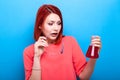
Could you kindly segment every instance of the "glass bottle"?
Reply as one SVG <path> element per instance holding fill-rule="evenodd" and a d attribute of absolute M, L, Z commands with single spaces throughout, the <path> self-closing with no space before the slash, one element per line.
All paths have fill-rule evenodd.
<path fill-rule="evenodd" d="M 86 56 L 86 57 L 90 58 L 94 58 L 95 59 L 99 57 L 99 47 L 92 45 L 90 45 L 87 51 Z"/>

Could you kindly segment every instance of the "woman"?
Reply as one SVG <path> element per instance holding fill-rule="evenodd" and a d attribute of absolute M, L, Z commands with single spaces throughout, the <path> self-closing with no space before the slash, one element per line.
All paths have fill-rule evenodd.
<path fill-rule="evenodd" d="M 34 38 L 36 42 L 25 48 L 24 53 L 24 59 L 25 75 L 25 79 L 28 80 L 76 80 L 76 74 L 82 80 L 86 80 L 90 79 L 90 77 L 93 71 L 95 65 L 96 59 L 94 59 L 90 58 L 88 62 L 87 62 L 83 53 L 78 44 L 74 38 L 70 36 L 63 36 L 62 32 L 63 30 L 63 24 L 62 15 L 60 11 L 57 7 L 53 5 L 49 5 L 45 4 L 39 8 L 36 18 L 36 21 L 34 31 Z M 99 47 L 99 51 L 101 47 L 101 43 L 99 35 L 94 38 L 92 38 L 91 43 L 96 46 Z"/>

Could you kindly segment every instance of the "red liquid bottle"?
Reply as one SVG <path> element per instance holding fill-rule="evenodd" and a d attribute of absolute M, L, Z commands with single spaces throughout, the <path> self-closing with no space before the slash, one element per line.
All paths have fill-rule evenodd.
<path fill-rule="evenodd" d="M 90 58 L 94 58 L 95 59 L 99 57 L 99 56 L 98 52 L 99 54 L 98 50 L 99 52 L 99 47 L 92 45 L 90 45 L 87 51 L 86 56 L 86 57 Z"/>

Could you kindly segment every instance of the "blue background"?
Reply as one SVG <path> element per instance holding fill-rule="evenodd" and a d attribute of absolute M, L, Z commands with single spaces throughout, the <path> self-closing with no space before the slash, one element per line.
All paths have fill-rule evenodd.
<path fill-rule="evenodd" d="M 24 76 L 23 55 L 23 51 L 25 47 L 33 43 L 34 42 L 33 35 L 34 24 L 36 16 L 37 11 L 39 7 L 40 6 L 45 3 L 49 4 L 47 3 L 53 4 L 57 6 L 61 9 L 63 15 L 64 25 L 64 34 L 67 35 L 71 35 L 75 37 L 76 38 L 84 53 L 85 54 L 90 43 L 90 39 L 92 35 L 97 35 L 101 36 L 102 44 L 102 48 L 100 53 L 100 57 L 97 61 L 91 80 L 120 80 L 120 75 L 119 77 L 120 71 L 120 64 L 119 60 L 120 56 L 120 52 L 119 48 L 120 42 L 120 0 L 0 0 L 0 80 L 24 80 Z"/>

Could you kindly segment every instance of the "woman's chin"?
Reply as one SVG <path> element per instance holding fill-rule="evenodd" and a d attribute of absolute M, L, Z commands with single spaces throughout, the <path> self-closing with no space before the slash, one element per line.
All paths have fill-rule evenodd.
<path fill-rule="evenodd" d="M 55 41 L 57 37 L 52 37 L 51 40 L 54 41 Z"/>
<path fill-rule="evenodd" d="M 56 37 L 51 37 L 49 39 L 52 41 L 54 41 L 58 38 Z"/>

